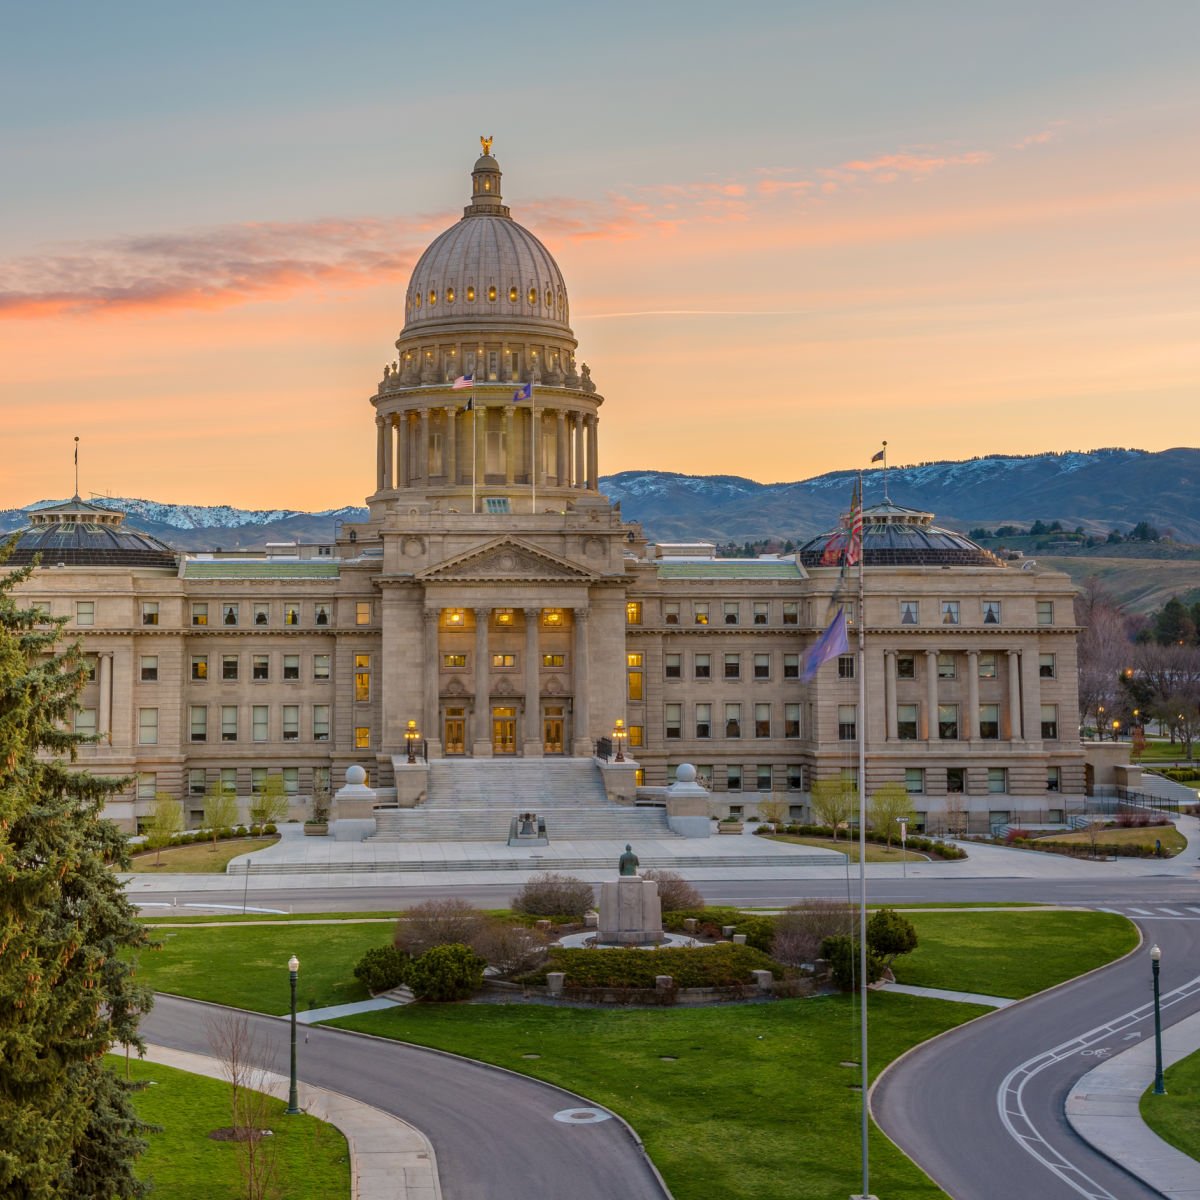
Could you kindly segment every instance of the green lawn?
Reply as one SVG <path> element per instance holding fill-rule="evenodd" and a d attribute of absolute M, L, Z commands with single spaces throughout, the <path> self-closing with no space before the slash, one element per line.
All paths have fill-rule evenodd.
<path fill-rule="evenodd" d="M 154 1082 L 133 1098 L 140 1118 L 163 1127 L 162 1132 L 147 1135 L 148 1151 L 138 1160 L 137 1175 L 154 1183 L 153 1196 L 166 1200 L 239 1200 L 244 1195 L 235 1143 L 209 1139 L 208 1132 L 232 1124 L 228 1083 L 133 1059 L 130 1077 Z M 337 1129 L 306 1115 L 286 1116 L 284 1102 L 272 1100 L 272 1145 L 276 1153 L 280 1194 L 291 1200 L 335 1200 L 350 1196 L 349 1156 L 345 1139 Z M 113 1071 L 123 1075 L 126 1066 L 123 1057 L 109 1056 Z"/>
<path fill-rule="evenodd" d="M 218 912 L 205 915 L 148 915 L 143 912 L 139 918 L 148 925 L 168 926 L 183 925 L 219 925 L 252 923 L 262 925 L 314 922 L 363 923 L 391 924 L 400 916 L 399 912 L 329 913 L 238 913 Z"/>
<path fill-rule="evenodd" d="M 844 838 L 834 838 L 806 837 L 787 834 L 765 835 L 768 840 L 810 846 L 837 851 L 847 855 L 851 863 L 857 863 L 859 859 L 859 848 L 857 840 Z M 892 847 L 868 842 L 866 846 L 866 861 L 883 863 L 918 862 L 929 861 L 928 856 L 911 850 L 902 851 L 898 844 Z"/>
<path fill-rule="evenodd" d="M 139 853 L 132 857 L 130 870 L 134 873 L 225 873 L 227 864 L 234 858 L 273 845 L 281 839 L 273 835 L 268 837 L 230 839 L 213 843 L 209 841 Z"/>
<path fill-rule="evenodd" d="M 1141 1115 L 1149 1127 L 1163 1139 L 1194 1159 L 1200 1159 L 1200 1056 L 1200 1052 L 1195 1052 L 1164 1071 L 1164 1079 L 1167 1095 L 1155 1096 L 1152 1087 L 1143 1094 L 1140 1103 Z"/>
<path fill-rule="evenodd" d="M 1096 835 L 1096 845 L 1124 845 L 1143 846 L 1150 850 L 1154 849 L 1156 841 L 1161 841 L 1165 856 L 1170 857 L 1179 853 L 1187 847 L 1187 839 L 1172 825 L 1158 826 L 1128 827 L 1115 826 L 1100 829 Z M 1046 834 L 1046 840 L 1074 845 L 1090 845 L 1093 839 L 1087 831 L 1081 831 L 1069 834 Z"/>
<path fill-rule="evenodd" d="M 1013 998 L 1023 997 L 1105 964 L 1131 950 L 1138 940 L 1134 927 L 1119 914 L 1031 909 L 1013 912 L 914 912 L 908 915 L 920 935 L 917 950 L 897 960 L 894 969 L 897 982 Z"/>

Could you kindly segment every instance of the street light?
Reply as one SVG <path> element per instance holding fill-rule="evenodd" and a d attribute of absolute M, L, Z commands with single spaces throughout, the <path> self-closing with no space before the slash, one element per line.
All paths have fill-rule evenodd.
<path fill-rule="evenodd" d="M 1104 721 L 1105 706 L 1101 705 L 1097 705 L 1097 739 L 1102 741 L 1103 736 L 1102 729 Z"/>
<path fill-rule="evenodd" d="M 1112 721 L 1113 738 L 1114 742 L 1119 740 L 1120 721 L 1117 718 Z"/>
<path fill-rule="evenodd" d="M 297 1083 L 296 1030 L 297 1017 L 296 1004 L 299 959 L 293 954 L 288 962 L 290 984 L 291 1014 L 290 1078 L 289 1099 L 286 1113 L 290 1115 L 299 1115 Z"/>
<path fill-rule="evenodd" d="M 612 737 L 616 747 L 615 762 L 624 762 L 623 743 L 628 736 L 623 719 L 618 718 L 615 722 Z"/>
<path fill-rule="evenodd" d="M 906 844 L 908 816 L 900 816 L 895 818 L 900 825 L 900 830 L 902 854 L 902 878 L 906 879 L 906 871 L 907 861 Z"/>
<path fill-rule="evenodd" d="M 413 764 L 416 762 L 415 755 L 415 745 L 420 735 L 416 725 L 416 721 L 411 719 L 407 722 L 407 726 L 404 734 L 407 747 L 407 764 Z"/>
<path fill-rule="evenodd" d="M 1154 1003 L 1155 1035 L 1155 1071 L 1154 1094 L 1165 1095 L 1162 1061 L 1160 998 L 1160 962 L 1162 953 L 1160 948 L 1156 943 L 1150 950 L 1152 968 Z"/>

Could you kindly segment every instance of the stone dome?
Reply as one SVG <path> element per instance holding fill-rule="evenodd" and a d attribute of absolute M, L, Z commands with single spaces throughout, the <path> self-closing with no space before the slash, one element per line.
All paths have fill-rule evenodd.
<path fill-rule="evenodd" d="M 500 194 L 501 172 L 495 159 L 488 153 L 477 160 L 472 172 L 472 202 L 466 206 L 462 219 L 435 239 L 417 261 L 406 293 L 404 330 L 400 336 L 462 325 L 482 331 L 492 324 L 510 329 L 529 328 L 571 337 L 567 291 L 563 276 L 554 258 L 538 238 L 511 218 Z"/>
<path fill-rule="evenodd" d="M 865 508 L 863 514 L 863 559 L 866 566 L 966 566 L 1005 567 L 1004 562 L 962 534 L 933 525 L 933 514 L 886 502 Z M 832 539 L 845 534 L 844 527 L 820 534 L 800 547 L 799 556 L 804 567 L 821 567 L 821 559 Z"/>
<path fill-rule="evenodd" d="M 9 561 L 13 565 L 29 564 L 39 554 L 42 567 L 52 568 L 60 564 L 68 566 L 102 566 L 176 569 L 179 556 L 172 548 L 147 533 L 123 526 L 124 513 L 85 502 L 76 496 L 69 501 L 33 511 L 30 515 L 31 524 L 17 532 L 15 547 Z"/>

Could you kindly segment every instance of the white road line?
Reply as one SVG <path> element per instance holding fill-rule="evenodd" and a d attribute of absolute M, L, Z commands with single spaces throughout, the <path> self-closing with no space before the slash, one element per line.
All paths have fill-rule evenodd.
<path fill-rule="evenodd" d="M 1200 907 L 1189 906 L 1185 906 L 1189 912 L 1200 914 Z"/>
<path fill-rule="evenodd" d="M 1097 907 L 1095 911 L 1108 913 L 1125 916 L 1125 914 L 1120 910 L 1112 908 L 1102 907 Z M 1195 910 L 1199 912 L 1200 910 Z"/>
<path fill-rule="evenodd" d="M 1079 1036 L 1032 1057 L 1010 1071 L 997 1090 L 997 1108 L 1001 1122 L 1013 1140 L 1076 1192 L 1090 1200 L 1120 1200 L 1073 1164 L 1048 1142 L 1029 1117 L 1024 1107 L 1023 1092 L 1026 1084 L 1044 1069 L 1076 1054 L 1097 1055 L 1093 1045 L 1107 1039 L 1152 1015 L 1154 1005 L 1151 1001 Z M 1165 1008 L 1189 998 L 1200 991 L 1200 975 L 1161 997 L 1161 1007 Z"/>
<path fill-rule="evenodd" d="M 1177 910 L 1165 907 L 1160 907 L 1159 912 L 1170 914 L 1168 915 L 1179 917 L 1184 915 Z"/>
<path fill-rule="evenodd" d="M 1141 908 L 1131 907 L 1129 911 L 1138 915 L 1145 916 L 1154 916 L 1153 912 Z"/>

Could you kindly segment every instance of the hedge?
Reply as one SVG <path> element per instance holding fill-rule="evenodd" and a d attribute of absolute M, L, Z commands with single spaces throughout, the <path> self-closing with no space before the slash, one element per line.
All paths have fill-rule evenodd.
<path fill-rule="evenodd" d="M 546 965 L 521 978 L 524 983 L 545 984 L 547 972 L 564 972 L 567 987 L 654 988 L 657 975 L 670 975 L 676 988 L 720 987 L 751 983 L 753 970 L 770 970 L 774 978 L 782 978 L 783 968 L 765 954 L 747 945 L 724 943 L 715 946 L 692 948 L 641 949 L 637 948 L 585 949 L 551 948 Z"/>
<path fill-rule="evenodd" d="M 723 937 L 723 927 L 733 926 L 735 933 L 746 935 L 747 945 L 765 954 L 770 954 L 774 935 L 774 919 L 766 916 L 750 916 L 735 908 L 727 907 L 708 907 L 694 910 L 679 910 L 663 913 L 662 917 L 664 929 L 674 932 L 684 931 L 684 920 L 696 919 L 698 923 L 697 936 L 719 939 Z"/>
<path fill-rule="evenodd" d="M 967 859 L 967 852 L 961 848 L 944 842 L 918 835 L 909 835 L 906 841 L 906 848 L 947 860 Z M 831 827 L 815 825 L 791 824 L 776 827 L 778 832 L 793 836 L 834 839 L 834 831 Z M 888 844 L 888 836 L 868 829 L 864 839 L 874 844 Z M 857 841 L 858 831 L 842 831 L 838 840 Z M 899 849 L 899 837 L 893 832 L 890 843 Z M 760 828 L 755 834 L 770 836 L 770 832 Z"/>

